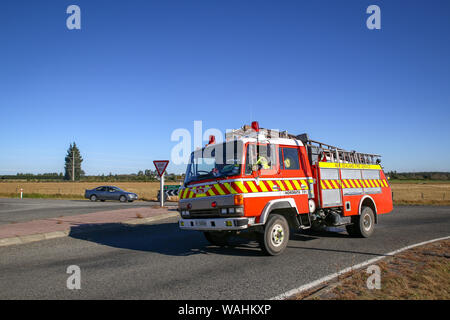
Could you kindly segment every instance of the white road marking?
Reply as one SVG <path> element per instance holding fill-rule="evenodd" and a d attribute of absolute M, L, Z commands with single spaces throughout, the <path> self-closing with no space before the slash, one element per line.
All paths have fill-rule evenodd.
<path fill-rule="evenodd" d="M 392 256 L 406 250 L 416 247 L 431 243 L 442 240 L 450 239 L 450 236 L 448 236 L 419 243 L 404 247 L 380 256 L 352 266 L 344 269 L 340 271 L 329 275 L 299 287 L 286 292 L 269 299 L 270 300 L 282 300 L 290 297 L 297 294 L 315 287 L 321 284 L 329 281 L 341 275 L 349 272 L 355 270 L 360 269 L 368 265 L 370 265 L 389 256 Z"/>

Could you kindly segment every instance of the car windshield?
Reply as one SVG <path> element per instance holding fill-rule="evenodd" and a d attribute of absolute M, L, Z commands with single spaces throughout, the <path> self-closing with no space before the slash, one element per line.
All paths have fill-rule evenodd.
<path fill-rule="evenodd" d="M 242 154 L 243 146 L 241 141 L 234 141 L 225 143 L 209 146 L 197 151 L 192 152 L 189 165 L 188 166 L 186 174 L 185 183 L 196 181 L 203 179 L 212 179 L 227 176 L 232 176 L 240 173 L 242 161 Z"/>

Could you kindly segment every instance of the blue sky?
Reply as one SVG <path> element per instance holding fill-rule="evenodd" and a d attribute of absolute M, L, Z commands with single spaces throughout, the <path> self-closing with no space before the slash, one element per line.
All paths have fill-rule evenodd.
<path fill-rule="evenodd" d="M 283 129 L 293 133 L 309 132 L 311 138 L 349 149 L 382 154 L 385 170 L 410 171 L 450 171 L 450 35 L 450 1 L 332 1 L 196 0 L 101 1 L 95 0 L 37 1 L 3 0 L 0 5 L 0 174 L 63 172 L 65 151 L 74 140 L 84 156 L 83 168 L 87 174 L 130 173 L 152 167 L 154 159 L 169 159 L 171 150 L 177 143 L 169 139 L 174 129 L 183 128 L 193 131 L 193 120 L 203 120 L 203 128 L 236 128 L 257 119 L 262 127 Z M 381 30 L 368 30 L 366 9 L 371 3 L 381 7 Z M 74 3 L 81 8 L 81 30 L 68 30 L 66 8 Z M 184 167 L 169 165 L 169 172 L 183 172 Z"/>

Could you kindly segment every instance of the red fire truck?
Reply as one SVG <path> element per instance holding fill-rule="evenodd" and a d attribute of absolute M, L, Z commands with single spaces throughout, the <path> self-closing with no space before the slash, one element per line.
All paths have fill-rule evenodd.
<path fill-rule="evenodd" d="M 285 248 L 289 239 L 290 230 L 344 226 L 351 237 L 368 237 L 372 234 L 379 215 L 387 213 L 393 209 L 391 188 L 381 166 L 379 155 L 348 151 L 323 143 L 309 139 L 307 134 L 293 135 L 286 132 L 261 128 L 256 121 L 249 125 L 227 133 L 225 143 L 215 143 L 215 138 L 211 135 L 209 144 L 191 154 L 190 162 L 187 168 L 184 185 L 179 191 L 179 210 L 181 217 L 179 225 L 182 230 L 202 230 L 207 240 L 214 245 L 226 246 L 229 242 L 230 237 L 244 233 L 253 237 L 259 242 L 262 249 L 268 255 L 279 255 Z"/>

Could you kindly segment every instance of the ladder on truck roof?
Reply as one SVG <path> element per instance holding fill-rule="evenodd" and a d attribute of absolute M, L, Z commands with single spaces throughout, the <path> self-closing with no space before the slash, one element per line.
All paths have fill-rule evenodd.
<path fill-rule="evenodd" d="M 381 155 L 357 152 L 353 150 L 354 151 L 349 151 L 321 142 L 310 139 L 306 133 L 305 134 L 297 135 L 296 138 L 302 141 L 307 148 L 311 163 L 314 164 L 321 160 L 324 155 L 329 162 L 347 163 L 362 164 L 379 164 L 381 161 Z"/>
<path fill-rule="evenodd" d="M 246 137 L 257 137 L 262 135 L 269 139 L 272 138 L 279 138 L 296 139 L 302 141 L 307 149 L 311 164 L 316 164 L 324 155 L 329 162 L 349 163 L 360 164 L 379 164 L 381 159 L 381 155 L 357 152 L 355 151 L 349 151 L 321 142 L 310 139 L 307 133 L 296 135 L 291 134 L 286 131 L 280 131 L 263 128 L 259 128 L 259 132 L 254 131 L 251 126 L 245 125 L 241 128 L 232 130 L 226 133 L 226 141 L 230 141 Z"/>

